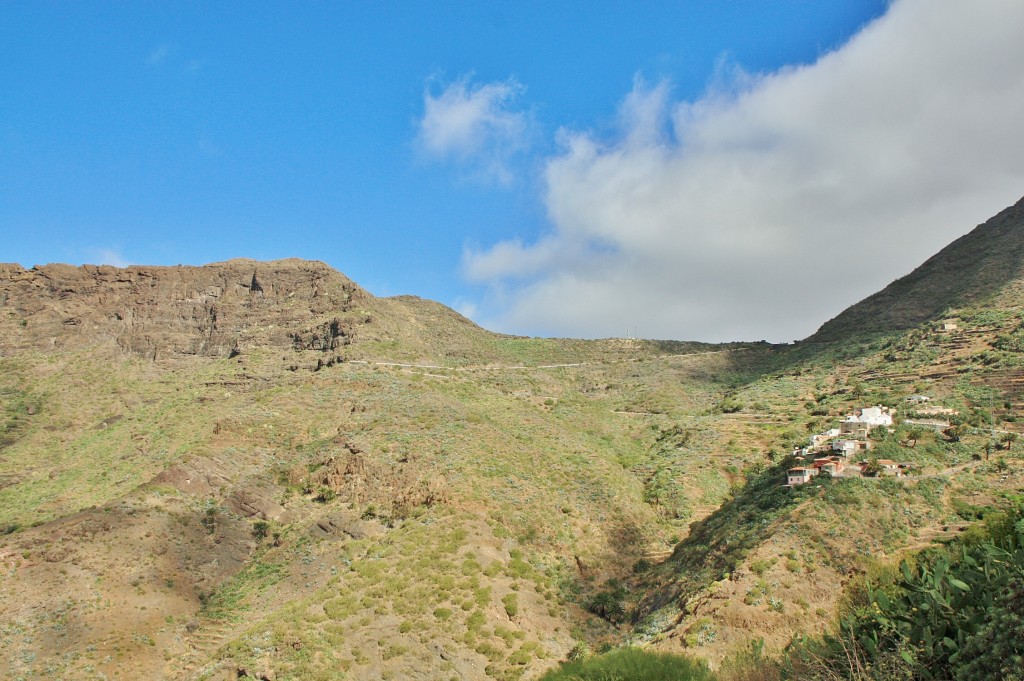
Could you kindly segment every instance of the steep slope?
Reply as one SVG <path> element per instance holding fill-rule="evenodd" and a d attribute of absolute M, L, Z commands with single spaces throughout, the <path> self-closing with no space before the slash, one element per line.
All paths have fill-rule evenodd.
<path fill-rule="evenodd" d="M 776 369 L 728 394 L 730 413 L 720 418 L 776 420 L 787 425 L 775 432 L 769 455 L 748 462 L 728 501 L 695 524 L 666 561 L 652 568 L 638 592 L 645 593 L 637 611 L 636 639 L 668 651 L 691 653 L 720 665 L 754 645 L 768 654 L 778 654 L 796 635 L 816 635 L 833 627 L 851 581 L 899 559 L 906 552 L 949 540 L 979 520 L 1018 504 L 1024 489 L 1024 463 L 1019 445 L 1024 389 L 1024 317 L 1020 308 L 985 307 L 951 308 L 958 329 L 950 333 L 928 325 L 864 342 L 858 339 L 831 344 L 827 352 L 810 353 L 805 346 L 792 349 L 810 358 L 800 362 L 780 361 Z M 807 435 L 838 426 L 842 417 L 860 407 L 879 404 L 889 407 L 896 416 L 895 428 L 873 433 L 869 450 L 852 461 L 891 460 L 906 466 L 908 474 L 899 478 L 863 477 L 857 472 L 834 479 L 821 474 L 811 484 L 785 488 L 787 468 L 810 465 L 809 461 L 784 454 L 808 445 Z M 907 400 L 912 394 L 931 398 L 926 406 Z"/>
<path fill-rule="evenodd" d="M 808 341 L 830 341 L 861 332 L 896 331 L 912 328 L 925 321 L 938 319 L 948 308 L 966 306 L 997 294 L 1011 284 L 1024 278 L 1024 198 L 935 254 L 908 275 L 893 282 L 877 293 L 852 306 L 822 326 Z"/>
<path fill-rule="evenodd" d="M 638 612 L 637 638 L 667 650 L 691 652 L 719 664 L 754 645 L 778 652 L 797 635 L 812 635 L 833 627 L 851 581 L 914 550 L 950 539 L 980 518 L 1003 512 L 1019 501 L 1024 490 L 1024 465 L 1017 447 L 1024 392 L 1024 200 L 949 246 L 912 273 L 843 313 L 806 342 L 789 347 L 763 363 L 764 373 L 725 396 L 730 418 L 773 418 L 790 426 L 776 433 L 772 454 L 744 470 L 745 483 L 734 487 L 732 497 L 707 517 L 694 524 L 670 557 L 651 571 Z M 902 463 L 911 474 L 898 478 L 818 476 L 809 484 L 789 489 L 783 486 L 789 466 L 809 466 L 811 460 L 784 455 L 808 444 L 807 436 L 838 426 L 843 416 L 868 405 L 885 405 L 897 416 L 893 429 L 876 429 L 861 460 L 886 459 Z"/>
<path fill-rule="evenodd" d="M 0 674 L 11 677 L 212 679 L 534 678 L 580 644 L 646 643 L 720 662 L 761 638 L 774 651 L 800 632 L 827 628 L 851 576 L 903 551 L 948 536 L 1022 487 L 1024 472 L 1015 450 L 991 439 L 1015 434 L 1024 395 L 1024 323 L 1013 279 L 982 296 L 962 289 L 960 298 L 985 302 L 943 310 L 959 327 L 947 332 L 928 322 L 907 331 L 789 347 L 639 341 L 532 339 L 491 334 L 440 304 L 411 297 L 377 298 L 320 263 L 232 261 L 199 268 L 0 267 L 0 560 L 7 578 L 0 584 Z M 902 418 L 917 417 L 906 396 L 922 392 L 964 416 L 955 438 L 903 424 L 875 443 L 875 455 L 912 463 L 919 474 L 905 479 L 820 479 L 798 491 L 782 488 L 788 453 L 859 405 L 886 403 Z"/>

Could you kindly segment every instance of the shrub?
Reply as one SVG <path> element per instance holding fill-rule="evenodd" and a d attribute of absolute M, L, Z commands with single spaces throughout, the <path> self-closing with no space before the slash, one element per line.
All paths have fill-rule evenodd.
<path fill-rule="evenodd" d="M 635 648 L 624 648 L 581 660 L 565 662 L 557 669 L 549 671 L 538 681 L 605 681 L 615 679 L 635 681 L 711 681 L 715 678 L 703 662 L 698 662 L 686 657 L 665 653 L 651 652 Z"/>
<path fill-rule="evenodd" d="M 268 521 L 264 520 L 258 520 L 253 524 L 252 531 L 252 535 L 257 542 L 260 542 L 269 535 L 270 525 Z"/>
<path fill-rule="evenodd" d="M 475 632 L 479 631 L 486 621 L 484 613 L 480 610 L 475 610 L 467 619 L 466 624 L 467 630 Z"/>
<path fill-rule="evenodd" d="M 578 662 L 590 657 L 591 653 L 589 646 L 584 642 L 577 642 L 570 650 L 567 654 L 566 660 L 569 662 Z"/>
<path fill-rule="evenodd" d="M 514 618 L 519 613 L 518 597 L 516 593 L 509 593 L 502 599 L 505 610 L 509 618 Z"/>

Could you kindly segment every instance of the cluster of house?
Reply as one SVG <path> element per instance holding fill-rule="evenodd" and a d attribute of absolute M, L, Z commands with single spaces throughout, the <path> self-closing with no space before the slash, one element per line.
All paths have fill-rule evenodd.
<path fill-rule="evenodd" d="M 874 427 L 891 427 L 893 423 L 892 415 L 888 407 L 874 406 L 860 409 L 845 417 L 836 428 L 810 436 L 809 447 L 794 449 L 794 455 L 813 461 L 807 465 L 790 468 L 787 472 L 787 485 L 792 486 L 808 483 L 815 476 L 823 472 L 835 477 L 846 475 L 861 475 L 867 472 L 871 464 L 865 459 L 855 464 L 850 464 L 851 456 L 869 450 L 872 446 L 867 436 Z M 877 460 L 879 474 L 901 477 L 903 472 L 901 465 L 891 460 Z"/>

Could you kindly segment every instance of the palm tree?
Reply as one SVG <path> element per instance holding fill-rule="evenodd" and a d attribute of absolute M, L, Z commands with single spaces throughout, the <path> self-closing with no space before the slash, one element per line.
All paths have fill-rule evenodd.
<path fill-rule="evenodd" d="M 922 437 L 924 433 L 922 428 L 918 426 L 914 426 L 907 430 L 906 435 L 907 443 L 911 448 L 916 447 L 918 440 Z"/>

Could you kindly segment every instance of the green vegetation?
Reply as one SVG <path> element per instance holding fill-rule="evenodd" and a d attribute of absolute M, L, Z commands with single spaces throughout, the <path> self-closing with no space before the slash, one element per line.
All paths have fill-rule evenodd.
<path fill-rule="evenodd" d="M 578 661 L 564 662 L 558 670 L 553 670 L 542 676 L 539 681 L 711 681 L 715 678 L 704 664 L 682 656 L 648 651 L 634 648 L 624 648 Z"/>
<path fill-rule="evenodd" d="M 619 580 L 613 579 L 607 582 L 604 588 L 592 597 L 586 604 L 586 609 L 596 615 L 605 619 L 614 624 L 622 622 L 626 615 L 625 600 L 628 592 L 625 587 Z"/>
<path fill-rule="evenodd" d="M 904 560 L 898 568 L 873 574 L 852 588 L 837 634 L 799 643 L 788 655 L 783 667 L 796 678 L 893 679 L 1021 679 L 1024 662 L 1024 505 L 1011 511 L 989 515 L 983 525 L 963 541 Z"/>
<path fill-rule="evenodd" d="M 250 606 L 250 599 L 283 579 L 285 567 L 280 564 L 257 560 L 251 563 L 211 595 L 201 595 L 204 615 L 211 620 L 238 619 L 242 611 Z"/>

